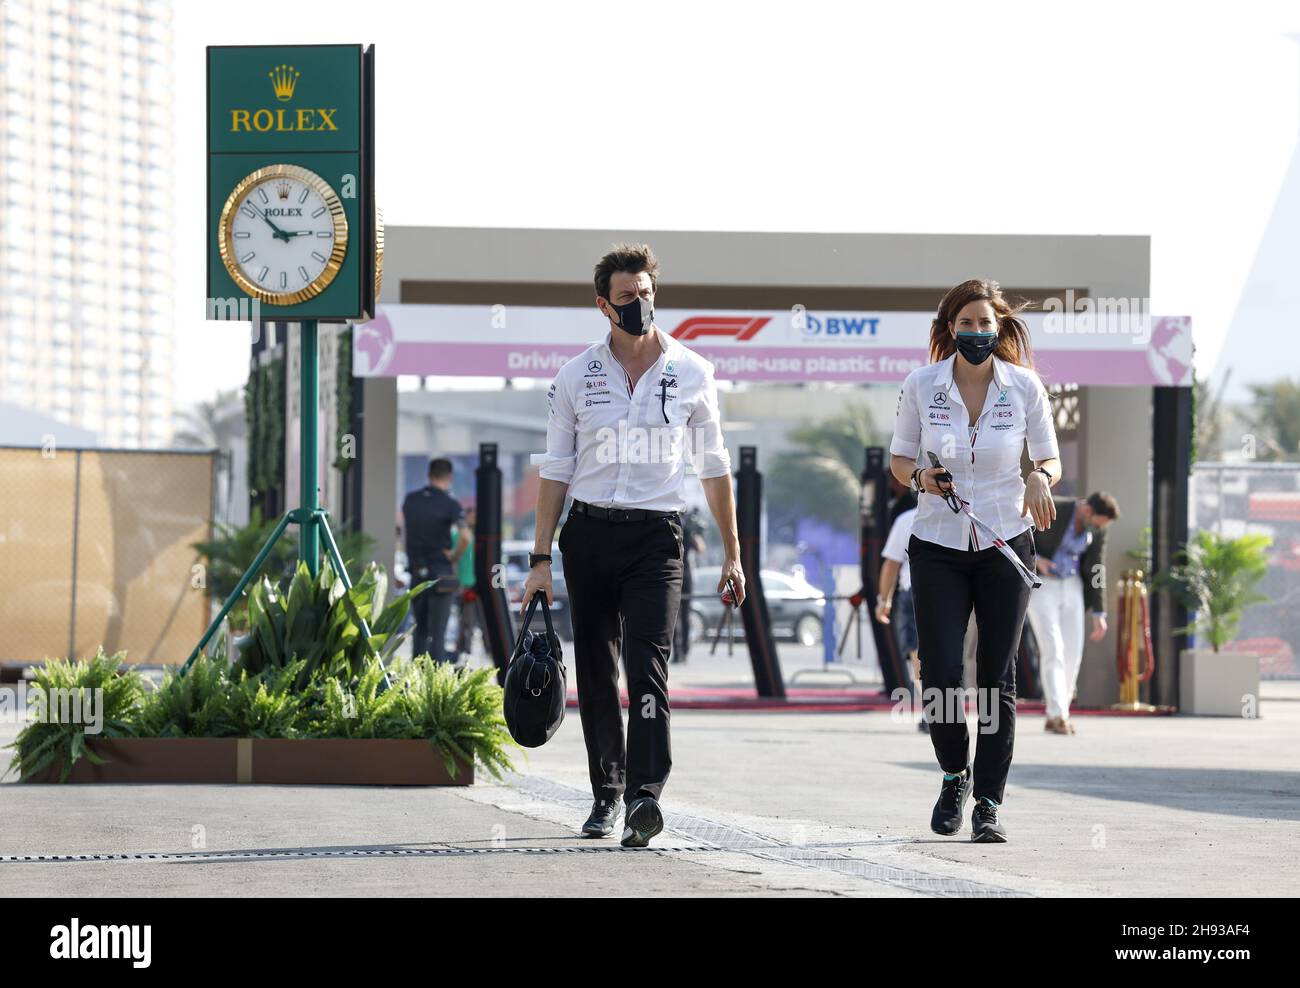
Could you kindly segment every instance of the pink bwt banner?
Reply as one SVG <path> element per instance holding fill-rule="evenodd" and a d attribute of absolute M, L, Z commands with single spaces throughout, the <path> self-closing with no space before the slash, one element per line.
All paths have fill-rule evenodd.
<path fill-rule="evenodd" d="M 655 311 L 655 325 L 713 362 L 719 380 L 754 381 L 820 381 L 898 383 L 911 370 L 927 362 L 931 312 L 711 311 L 664 309 Z M 353 328 L 353 367 L 355 376 L 441 375 L 552 378 L 563 363 L 606 335 L 609 325 L 594 308 L 427 305 L 382 305 L 375 319 Z M 1190 386 L 1192 365 L 1191 319 L 1185 316 L 1059 314 L 1024 311 L 1038 371 L 1048 382 L 1123 386 Z"/>

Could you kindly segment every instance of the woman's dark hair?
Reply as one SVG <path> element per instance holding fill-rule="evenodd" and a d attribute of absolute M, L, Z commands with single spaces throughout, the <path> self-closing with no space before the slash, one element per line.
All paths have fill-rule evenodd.
<path fill-rule="evenodd" d="M 1034 365 L 1027 326 L 1018 314 L 1031 303 L 1023 299 L 1013 306 L 1003 298 L 998 282 L 984 279 L 971 279 L 955 286 L 946 293 L 931 326 L 929 351 L 931 362 L 944 360 L 956 351 L 956 343 L 949 331 L 949 326 L 968 303 L 975 301 L 988 301 L 993 309 L 998 328 L 998 340 L 993 354 L 1000 359 L 1032 369 Z"/>

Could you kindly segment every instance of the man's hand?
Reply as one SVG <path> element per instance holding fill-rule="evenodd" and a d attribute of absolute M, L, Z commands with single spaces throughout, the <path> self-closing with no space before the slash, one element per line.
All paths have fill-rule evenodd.
<path fill-rule="evenodd" d="M 738 608 L 743 602 L 746 596 L 745 579 L 738 557 L 729 557 L 724 560 L 721 570 L 719 582 L 717 588 L 717 593 L 722 593 L 725 589 L 727 580 L 730 579 L 735 587 L 736 595 L 734 606 Z"/>
<path fill-rule="evenodd" d="M 1090 640 L 1095 641 L 1099 641 L 1103 639 L 1107 632 L 1107 623 L 1104 615 L 1094 613 L 1091 615 L 1092 623 L 1092 630 L 1089 636 Z"/>
<path fill-rule="evenodd" d="M 892 609 L 892 599 L 878 598 L 875 609 L 875 618 L 879 623 L 886 624 L 890 624 L 890 616 Z"/>
<path fill-rule="evenodd" d="M 544 591 L 547 606 L 553 603 L 551 564 L 542 560 L 532 567 L 524 583 L 520 611 L 521 617 L 526 609 L 529 602 L 538 590 Z"/>

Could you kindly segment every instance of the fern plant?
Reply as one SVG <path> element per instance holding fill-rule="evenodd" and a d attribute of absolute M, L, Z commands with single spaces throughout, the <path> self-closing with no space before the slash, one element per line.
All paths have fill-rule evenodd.
<path fill-rule="evenodd" d="M 81 706 L 71 707 L 82 711 L 98 709 L 99 733 L 90 735 L 89 739 L 131 737 L 137 734 L 136 722 L 144 692 L 144 682 L 138 671 L 131 669 L 119 673 L 126 654 L 122 651 L 108 657 L 101 646 L 90 661 L 50 660 L 36 672 L 33 688 L 44 692 L 47 713 L 28 722 L 9 746 L 17 751 L 10 767 L 17 765 L 22 780 L 32 779 L 54 764 L 59 768 L 58 782 L 65 782 L 77 760 L 84 756 L 97 765 L 107 761 L 88 746 L 85 720 L 63 719 L 54 713 L 63 698 Z"/>
<path fill-rule="evenodd" d="M 448 773 L 453 776 L 458 772 L 457 758 L 472 765 L 476 760 L 495 778 L 500 778 L 502 771 L 514 768 L 508 751 L 514 744 L 505 725 L 502 703 L 502 690 L 494 681 L 494 669 L 458 670 L 448 664 L 434 662 L 426 653 L 400 668 L 398 688 L 402 713 L 414 737 L 427 738 L 443 756 Z"/>
<path fill-rule="evenodd" d="M 313 716 L 310 730 L 313 737 L 346 738 L 403 738 L 411 736 L 410 726 L 403 718 L 400 706 L 400 690 L 386 688 L 384 681 L 384 666 L 371 659 L 351 687 L 337 678 L 325 678 L 317 682 L 319 700 Z"/>
<path fill-rule="evenodd" d="M 186 675 L 181 676 L 175 671 L 168 673 L 160 687 L 144 697 L 138 716 L 137 731 L 140 736 L 166 738 L 196 737 L 209 738 L 238 736 L 238 729 L 232 710 L 229 668 L 223 660 L 202 654 L 194 662 Z"/>
<path fill-rule="evenodd" d="M 305 666 L 304 660 L 297 660 L 283 667 L 270 669 L 254 676 L 242 671 L 232 682 L 229 698 L 232 719 L 237 737 L 256 738 L 294 738 L 310 736 L 310 715 L 307 695 L 296 688 L 296 683 Z"/>

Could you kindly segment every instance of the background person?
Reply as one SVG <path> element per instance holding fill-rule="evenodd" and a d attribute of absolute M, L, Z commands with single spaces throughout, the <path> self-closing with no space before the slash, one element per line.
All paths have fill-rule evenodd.
<path fill-rule="evenodd" d="M 435 586 L 418 595 L 412 603 L 415 625 L 412 656 L 418 656 L 427 652 L 435 661 L 454 661 L 445 646 L 446 631 L 451 608 L 458 595 L 457 565 L 469 542 L 464 509 L 450 493 L 453 476 L 453 465 L 448 459 L 436 458 L 430 461 L 426 486 L 408 493 L 403 501 L 402 512 L 409 572 L 412 586 L 428 580 L 438 580 Z M 452 528 L 458 531 L 458 548 L 452 549 Z"/>
<path fill-rule="evenodd" d="M 921 686 L 916 623 L 912 599 L 910 569 L 907 557 L 907 545 L 912 533 L 916 507 L 900 513 L 893 522 L 882 551 L 882 564 L 878 580 L 879 588 L 875 611 L 876 619 L 882 623 L 891 624 L 899 650 L 911 666 L 915 697 L 921 697 Z M 918 722 L 918 730 L 928 733 L 928 724 L 923 715 Z"/>
<path fill-rule="evenodd" d="M 1002 296 L 996 281 L 968 280 L 946 293 L 930 329 L 930 363 L 909 373 L 901 389 L 891 447 L 891 471 L 901 482 L 905 477 L 921 495 L 908 548 L 923 681 L 927 690 L 940 690 L 944 701 L 930 720 L 932 744 L 945 777 L 930 821 L 933 831 L 950 836 L 961 829 L 965 801 L 973 793 L 972 840 L 1005 842 L 1007 833 L 999 815 L 1012 756 L 1015 728 L 1015 663 L 1029 598 L 1035 555 L 1032 528 L 1047 529 L 1055 514 L 1049 487 L 1061 478 L 1058 449 L 1047 391 L 1033 369 L 1028 328 Z M 975 673 L 982 707 L 996 702 L 996 728 L 979 731 L 973 767 L 969 761 L 969 736 L 963 708 L 953 702 L 961 696 L 963 640 L 972 609 L 979 625 Z M 1020 462 L 1026 443 L 1034 466 L 1028 477 L 1021 477 Z M 978 532 L 972 513 L 994 532 L 995 541 Z M 935 454 L 953 479 L 941 481 L 943 469 L 930 465 L 929 454 Z"/>
<path fill-rule="evenodd" d="M 1085 499 L 1055 497 L 1056 519 L 1048 529 L 1037 536 L 1037 568 L 1043 583 L 1031 596 L 1028 616 L 1039 647 L 1040 674 L 1046 707 L 1045 730 L 1059 734 L 1075 734 L 1074 724 L 1069 720 L 1069 709 L 1080 669 L 1084 644 L 1084 609 L 1091 617 L 1090 641 L 1100 641 L 1106 635 L 1104 547 L 1106 526 L 1120 515 L 1116 499 L 1106 492 L 1094 492 Z"/>
<path fill-rule="evenodd" d="M 458 611 L 457 636 L 455 652 L 457 662 L 468 659 L 472 651 L 474 631 L 478 626 L 479 605 L 476 591 L 474 566 L 475 560 L 474 528 L 476 517 L 475 507 L 466 508 L 464 528 L 457 528 L 452 531 L 453 551 L 461 551 L 457 567 L 457 576 L 459 584 L 457 595 Z"/>

